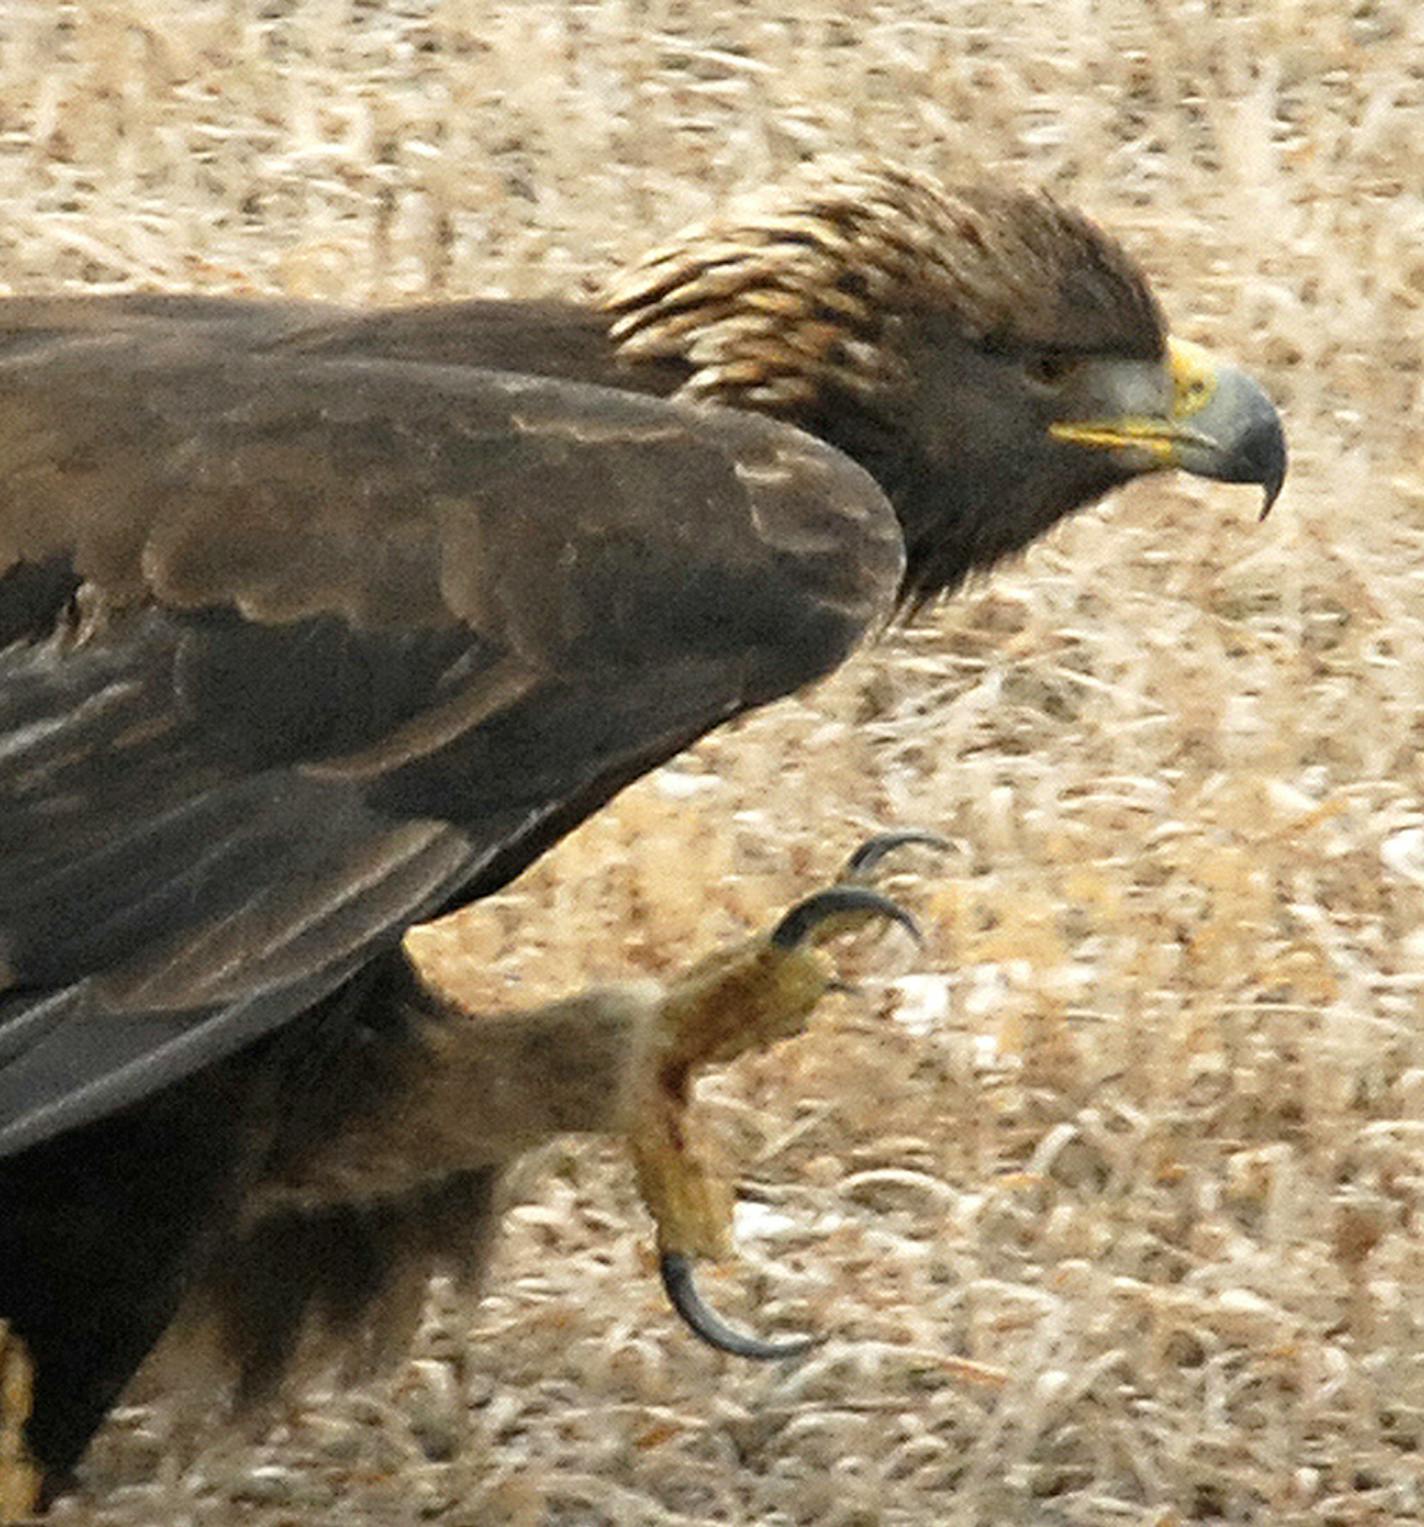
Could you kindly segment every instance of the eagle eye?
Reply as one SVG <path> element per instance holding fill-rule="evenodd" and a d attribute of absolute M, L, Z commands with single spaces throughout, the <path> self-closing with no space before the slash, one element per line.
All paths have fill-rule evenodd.
<path fill-rule="evenodd" d="M 1081 357 L 1063 352 L 1046 351 L 1029 355 L 1024 362 L 1024 373 L 1028 381 L 1039 388 L 1054 389 L 1062 385 L 1081 365 Z"/>

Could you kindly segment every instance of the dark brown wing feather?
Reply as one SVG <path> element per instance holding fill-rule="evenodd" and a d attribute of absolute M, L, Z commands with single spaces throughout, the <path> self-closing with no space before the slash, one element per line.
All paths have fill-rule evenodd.
<path fill-rule="evenodd" d="M 726 717 L 792 689 L 832 667 L 893 598 L 903 555 L 893 514 L 870 478 L 842 456 L 783 424 L 572 383 L 363 353 L 309 353 L 282 340 L 309 310 L 175 302 L 160 312 L 108 311 L 88 325 L 38 303 L 0 317 L 0 633 L 0 868 L 0 1148 L 11 1150 L 105 1113 L 244 1045 L 317 1001 L 421 918 L 501 883 L 617 789 Z"/>

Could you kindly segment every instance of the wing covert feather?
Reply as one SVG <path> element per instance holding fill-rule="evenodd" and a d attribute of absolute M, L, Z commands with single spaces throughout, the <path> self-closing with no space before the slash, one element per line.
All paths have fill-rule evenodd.
<path fill-rule="evenodd" d="M 69 555 L 77 573 L 117 603 L 154 599 L 175 609 L 231 605 L 256 622 L 286 622 L 329 612 L 361 627 L 469 624 L 497 643 L 530 652 L 561 643 L 598 659 L 602 635 L 635 642 L 642 623 L 675 609 L 692 635 L 679 573 L 731 581 L 748 610 L 774 603 L 783 624 L 826 604 L 860 630 L 888 607 L 902 552 L 895 517 L 871 478 L 843 456 L 797 430 L 760 417 L 556 380 L 451 366 L 268 352 L 233 354 L 205 330 L 199 336 L 69 335 L 0 360 L 0 570 Z M 731 636 L 726 613 L 714 625 L 718 643 Z"/>
<path fill-rule="evenodd" d="M 398 941 L 410 923 L 502 882 L 619 788 L 724 719 L 824 673 L 893 602 L 903 556 L 892 511 L 861 469 L 802 433 L 763 419 L 573 383 L 453 366 L 263 348 L 287 320 L 265 313 L 245 351 L 236 325 L 199 303 L 192 312 L 35 334 L 0 324 L 0 631 L 13 639 L 0 652 L 0 980 L 0 1152 L 105 1114 L 281 1025 Z"/>

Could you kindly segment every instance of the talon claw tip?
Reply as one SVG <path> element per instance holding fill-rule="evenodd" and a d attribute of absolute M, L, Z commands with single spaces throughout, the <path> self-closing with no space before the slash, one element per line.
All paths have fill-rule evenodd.
<path fill-rule="evenodd" d="M 837 914 L 860 911 L 875 913 L 902 926 L 918 945 L 923 945 L 923 936 L 913 916 L 897 903 L 877 892 L 861 886 L 838 884 L 807 897 L 790 908 L 771 932 L 770 941 L 779 949 L 794 949 L 808 937 L 820 923 Z"/>
<path fill-rule="evenodd" d="M 780 1341 L 768 1341 L 736 1330 L 721 1319 L 702 1299 L 695 1286 L 692 1261 L 687 1255 L 677 1252 L 665 1252 L 659 1257 L 660 1276 L 669 1300 L 677 1314 L 698 1337 L 712 1347 L 727 1354 L 753 1360 L 768 1361 L 786 1360 L 802 1356 L 820 1343 L 821 1337 L 803 1336 Z"/>
<path fill-rule="evenodd" d="M 947 852 L 952 846 L 949 840 L 940 835 L 924 829 L 901 829 L 875 834 L 860 844 L 848 858 L 842 870 L 841 879 L 845 881 L 863 877 L 891 852 L 903 846 L 920 845 Z"/>

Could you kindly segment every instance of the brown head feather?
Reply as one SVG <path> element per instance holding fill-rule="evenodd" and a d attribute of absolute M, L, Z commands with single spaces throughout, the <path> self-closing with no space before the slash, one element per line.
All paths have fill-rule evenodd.
<path fill-rule="evenodd" d="M 1155 357 L 1163 352 L 1166 327 L 1142 271 L 1095 223 L 1039 193 L 978 186 L 951 190 L 873 157 L 815 160 L 791 180 L 755 194 L 648 255 L 610 285 L 602 298 L 620 354 L 625 360 L 675 360 L 690 367 L 683 394 L 770 411 L 802 408 L 834 390 L 867 400 L 904 380 L 896 329 L 927 311 L 949 314 L 968 341 L 991 348 L 1021 345 Z"/>

